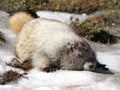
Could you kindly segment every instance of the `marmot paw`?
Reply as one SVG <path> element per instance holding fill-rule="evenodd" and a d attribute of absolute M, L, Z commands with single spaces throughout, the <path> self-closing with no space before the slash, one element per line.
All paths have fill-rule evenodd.
<path fill-rule="evenodd" d="M 48 72 L 53 72 L 59 70 L 59 68 L 55 66 L 52 66 L 44 68 L 44 71 L 50 73 Z"/>

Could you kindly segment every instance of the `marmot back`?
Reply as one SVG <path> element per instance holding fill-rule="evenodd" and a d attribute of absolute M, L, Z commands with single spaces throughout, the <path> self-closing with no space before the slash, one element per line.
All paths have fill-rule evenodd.
<path fill-rule="evenodd" d="M 20 31 L 16 40 L 16 53 L 19 58 L 20 58 L 21 62 L 23 62 L 30 59 L 32 60 L 33 67 L 37 68 L 37 69 L 49 72 L 49 71 L 53 71 L 57 69 L 76 70 L 93 70 L 96 66 L 97 62 L 95 53 L 94 52 L 91 48 L 89 44 L 82 38 L 75 34 L 71 28 L 67 25 L 59 21 L 47 19 L 42 19 L 36 18 L 38 19 L 33 19 L 31 16 L 22 14 L 17 13 L 11 17 L 10 20 L 10 24 L 15 33 L 16 32 Z M 26 19 L 25 21 L 23 20 L 25 17 Z M 15 28 L 18 27 L 15 25 L 18 25 L 19 28 Z M 28 16 L 29 18 L 28 20 L 27 18 Z M 21 17 L 21 20 L 19 20 L 20 19 Z"/>

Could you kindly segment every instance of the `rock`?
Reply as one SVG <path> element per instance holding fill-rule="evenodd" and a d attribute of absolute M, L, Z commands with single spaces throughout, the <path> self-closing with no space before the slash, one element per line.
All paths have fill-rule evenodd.
<path fill-rule="evenodd" d="M 4 35 L 3 36 L 2 32 L 0 32 L 0 45 L 4 45 L 4 44 L 6 41 Z"/>

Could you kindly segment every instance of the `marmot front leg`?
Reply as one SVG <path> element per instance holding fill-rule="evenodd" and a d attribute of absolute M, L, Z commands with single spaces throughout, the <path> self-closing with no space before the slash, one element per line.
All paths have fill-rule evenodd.
<path fill-rule="evenodd" d="M 32 61 L 33 67 L 37 68 L 39 70 L 47 72 L 51 72 L 55 71 L 59 69 L 56 65 L 55 66 L 53 61 L 52 63 L 52 60 L 48 57 L 46 55 L 38 54 L 41 52 L 36 52 L 33 54 Z"/>

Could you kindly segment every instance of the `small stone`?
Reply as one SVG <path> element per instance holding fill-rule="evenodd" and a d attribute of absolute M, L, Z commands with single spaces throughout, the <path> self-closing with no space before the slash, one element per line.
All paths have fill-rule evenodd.
<path fill-rule="evenodd" d="M 0 45 L 4 45 L 5 41 L 6 43 L 5 38 L 1 31 L 0 32 Z"/>

